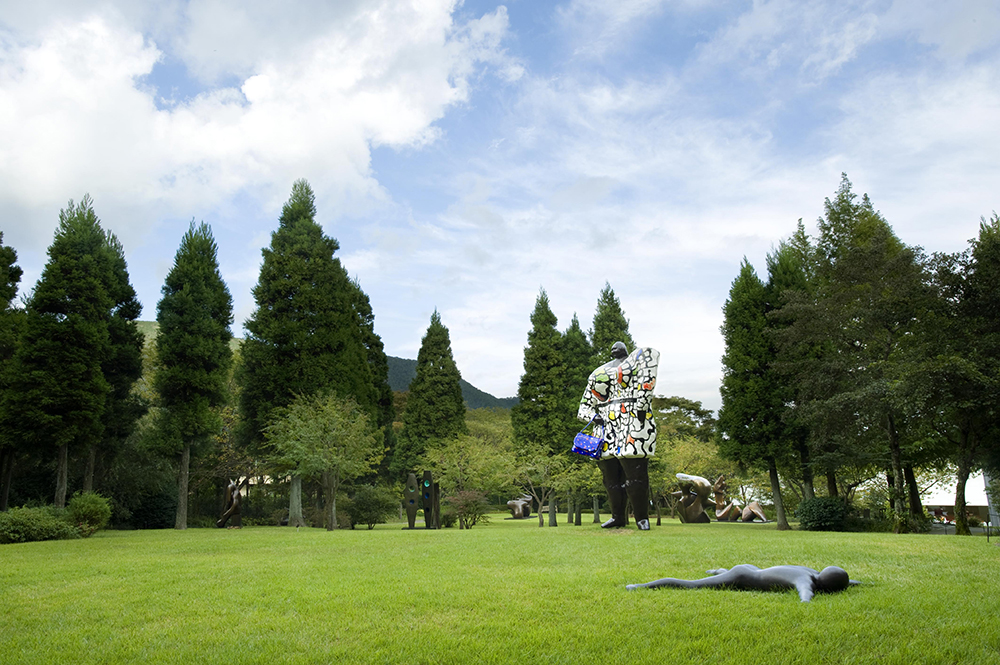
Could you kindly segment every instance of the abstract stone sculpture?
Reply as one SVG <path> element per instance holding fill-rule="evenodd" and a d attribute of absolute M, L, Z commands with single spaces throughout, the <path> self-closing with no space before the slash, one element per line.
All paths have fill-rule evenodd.
<path fill-rule="evenodd" d="M 522 519 L 530 517 L 531 513 L 531 509 L 532 497 L 529 495 L 525 495 L 520 498 L 508 501 L 507 505 L 511 512 L 512 517 L 515 519 Z"/>
<path fill-rule="evenodd" d="M 707 509 L 714 503 L 710 501 L 709 496 L 712 491 L 712 485 L 706 478 L 680 473 L 675 474 L 680 484 L 680 490 L 672 494 L 678 499 L 677 512 L 682 523 L 707 523 L 711 521 Z"/>
<path fill-rule="evenodd" d="M 231 517 L 233 521 L 231 527 L 236 528 L 241 528 L 241 509 L 240 511 L 241 497 L 239 488 L 235 482 L 231 481 L 227 487 L 225 495 L 225 509 L 221 517 L 217 522 L 217 528 L 224 528 Z"/>
<path fill-rule="evenodd" d="M 673 578 L 665 578 L 644 584 L 630 584 L 625 587 L 629 590 L 644 588 L 677 587 L 682 588 L 721 588 L 764 591 L 796 589 L 802 602 L 809 602 L 815 593 L 840 591 L 860 583 L 849 579 L 847 572 L 841 568 L 833 566 L 825 568 L 820 572 L 803 566 L 791 565 L 780 565 L 764 569 L 748 564 L 740 564 L 728 570 L 724 568 L 706 571 L 711 577 L 695 580 L 685 580 Z"/>
<path fill-rule="evenodd" d="M 616 342 L 611 349 L 612 360 L 594 370 L 590 376 L 578 410 L 578 418 L 584 421 L 593 421 L 596 426 L 603 427 L 604 438 L 598 463 L 613 516 L 601 526 L 607 528 L 628 526 L 627 503 L 631 500 L 632 510 L 639 530 L 649 530 L 648 458 L 654 456 L 656 444 L 656 428 L 652 415 L 651 400 L 657 377 L 659 352 L 651 348 L 639 348 L 629 355 L 623 342 Z"/>
<path fill-rule="evenodd" d="M 404 502 L 406 510 L 409 529 L 414 529 L 416 517 L 419 507 L 419 501 L 420 495 L 415 474 L 411 473 L 408 476 L 404 493 Z"/>

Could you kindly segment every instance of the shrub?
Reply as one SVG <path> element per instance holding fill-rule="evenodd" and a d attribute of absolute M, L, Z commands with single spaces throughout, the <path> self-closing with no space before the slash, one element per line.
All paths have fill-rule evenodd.
<path fill-rule="evenodd" d="M 85 538 L 96 531 L 105 528 L 110 520 L 111 512 L 110 502 L 105 498 L 94 492 L 76 492 L 68 504 L 68 516 L 72 524 L 76 525 Z"/>
<path fill-rule="evenodd" d="M 489 518 L 486 514 L 490 508 L 483 493 L 474 491 L 459 491 L 455 495 L 447 497 L 444 501 L 454 508 L 457 517 L 464 528 L 471 528 L 479 522 L 487 523 Z"/>
<path fill-rule="evenodd" d="M 400 501 L 398 496 L 389 487 L 364 485 L 357 488 L 348 508 L 345 512 L 349 512 L 353 524 L 366 524 L 369 530 L 374 528 L 375 524 L 383 523 L 398 510 Z"/>
<path fill-rule="evenodd" d="M 836 497 L 818 497 L 800 502 L 797 512 L 801 528 L 807 530 L 832 531 L 841 531 L 845 530 L 848 507 L 843 499 Z"/>
<path fill-rule="evenodd" d="M 457 514 L 454 507 L 446 503 L 441 509 L 440 516 L 440 524 L 441 528 L 453 528 L 457 522 Z"/>
<path fill-rule="evenodd" d="M 49 508 L 13 508 L 4 513 L 0 513 L 0 543 L 14 543 L 48 540 L 79 538 L 81 534 L 72 525 Z"/>

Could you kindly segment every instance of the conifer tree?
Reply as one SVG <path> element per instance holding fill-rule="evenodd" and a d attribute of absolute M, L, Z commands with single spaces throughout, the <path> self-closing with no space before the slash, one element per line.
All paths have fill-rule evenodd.
<path fill-rule="evenodd" d="M 407 472 L 416 471 L 420 459 L 427 447 L 433 443 L 467 433 L 465 421 L 465 406 L 460 386 L 461 375 L 453 359 L 448 328 L 443 325 L 439 314 L 435 309 L 418 353 L 415 378 L 411 381 L 401 430 L 391 468 L 392 477 L 399 478 Z"/>
<path fill-rule="evenodd" d="M 537 297 L 535 307 L 530 319 L 532 327 L 528 334 L 528 344 L 525 348 L 523 365 L 524 371 L 520 379 L 517 393 L 519 401 L 512 409 L 511 414 L 514 439 L 519 452 L 522 456 L 527 452 L 541 451 L 548 455 L 568 448 L 566 437 L 575 419 L 576 406 L 579 402 L 579 394 L 572 410 L 567 401 L 568 377 L 562 354 L 562 336 L 557 329 L 557 318 L 551 310 L 546 292 L 542 289 Z"/>
<path fill-rule="evenodd" d="M 357 308 L 357 290 L 334 254 L 339 248 L 338 241 L 325 235 L 315 219 L 316 211 L 313 191 L 305 179 L 294 182 L 290 198 L 283 207 L 278 229 L 272 233 L 270 247 L 262 250 L 263 260 L 258 282 L 252 291 L 257 307 L 245 324 L 247 335 L 241 347 L 242 361 L 238 375 L 240 387 L 241 442 L 259 452 L 268 453 L 262 433 L 270 422 L 274 409 L 289 405 L 296 396 L 332 391 L 342 398 L 352 398 L 374 418 L 378 396 L 372 376 L 364 330 Z M 290 504 L 290 524 L 301 524 L 301 478 L 293 475 Z"/>
<path fill-rule="evenodd" d="M 594 355 L 592 361 L 593 369 L 611 359 L 611 348 L 615 342 L 620 341 L 625 344 L 629 352 L 635 350 L 635 344 L 628 330 L 628 321 L 625 317 L 619 301 L 609 283 L 606 283 L 600 294 L 593 322 L 593 326 L 589 333 Z"/>
<path fill-rule="evenodd" d="M 784 406 L 774 386 L 774 375 L 771 368 L 774 352 L 767 334 L 767 290 L 748 261 L 744 259 L 739 276 L 734 281 L 724 308 L 722 331 L 726 347 L 723 358 L 722 405 L 719 411 L 717 443 L 722 456 L 748 466 L 765 467 L 769 473 L 779 530 L 788 530 L 776 464 L 789 454 L 786 440 L 782 436 L 781 410 Z"/>
<path fill-rule="evenodd" d="M 575 417 L 582 396 L 586 388 L 589 375 L 597 367 L 593 363 L 593 350 L 584 332 L 581 328 L 577 317 L 574 313 L 571 323 L 562 336 L 561 345 L 561 355 L 565 372 L 564 379 L 566 388 L 565 399 L 569 420 L 566 440 L 570 442 L 580 426 Z"/>
<path fill-rule="evenodd" d="M 0 412 L 4 407 L 4 396 L 9 388 L 11 366 L 16 347 L 22 311 L 12 306 L 22 274 L 22 269 L 16 265 L 17 253 L 12 247 L 3 245 L 3 235 L 0 231 Z M 15 457 L 15 450 L 12 439 L 7 433 L 0 430 L 0 511 L 6 511 Z M 0 424 L 5 420 L 0 414 Z"/>
<path fill-rule="evenodd" d="M 110 356 L 109 320 L 113 309 L 118 303 L 116 269 L 119 256 L 112 247 L 116 241 L 102 230 L 88 195 L 76 206 L 72 201 L 60 213 L 60 223 L 48 252 L 49 259 L 27 304 L 23 329 L 14 361 L 15 365 L 4 411 L 5 429 L 21 443 L 39 449 L 54 446 L 57 451 L 55 506 L 65 506 L 68 481 L 68 455 L 70 446 L 82 451 L 100 443 L 104 428 L 104 412 L 112 387 L 104 375 L 103 366 Z"/>
<path fill-rule="evenodd" d="M 392 453 L 396 446 L 396 439 L 392 424 L 395 417 L 392 388 L 389 382 L 389 370 L 388 361 L 381 338 L 374 332 L 374 316 L 368 296 L 361 288 L 360 284 L 355 280 L 352 284 L 355 290 L 355 310 L 360 318 L 363 343 L 367 352 L 367 361 L 371 371 L 375 397 L 375 410 L 373 421 L 378 429 L 382 427 L 385 453 L 378 471 L 390 485 L 393 481 L 389 476 L 389 467 Z"/>
<path fill-rule="evenodd" d="M 164 411 L 163 424 L 169 438 L 179 445 L 178 500 L 175 528 L 186 529 L 189 468 L 192 448 L 219 431 L 222 423 L 216 410 L 226 402 L 228 378 L 232 355 L 229 343 L 232 338 L 230 326 L 233 321 L 232 298 L 219 270 L 216 244 L 209 227 L 203 223 L 196 227 L 193 221 L 182 239 L 171 270 L 166 277 L 157 311 L 159 331 L 156 341 L 158 368 L 154 381 Z"/>

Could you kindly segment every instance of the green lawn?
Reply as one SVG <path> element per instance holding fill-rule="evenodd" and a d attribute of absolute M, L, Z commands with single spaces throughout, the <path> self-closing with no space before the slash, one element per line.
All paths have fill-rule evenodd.
<path fill-rule="evenodd" d="M 603 531 L 595 524 L 540 529 L 536 520 L 513 522 L 496 515 L 491 523 L 471 530 L 407 531 L 392 523 L 368 530 L 330 532 L 269 527 L 221 530 L 102 532 L 87 540 L 0 545 L 0 663 L 342 663 L 683 663 L 1000 663 L 1000 549 L 981 537 L 906 536 L 775 531 L 773 525 L 718 524 L 685 526 L 671 520 L 645 534 L 633 530 Z M 787 562 L 814 567 L 839 564 L 864 585 L 801 604 L 796 594 L 671 589 L 626 591 L 623 585 L 667 576 L 701 577 L 706 569 L 746 562 L 763 567 Z"/>

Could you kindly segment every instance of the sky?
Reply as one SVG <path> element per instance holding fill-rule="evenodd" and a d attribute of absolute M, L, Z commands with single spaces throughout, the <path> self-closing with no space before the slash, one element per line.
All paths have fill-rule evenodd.
<path fill-rule="evenodd" d="M 636 343 L 662 351 L 656 394 L 688 396 L 715 410 L 720 404 L 722 308 L 744 256 L 766 280 L 765 256 L 803 220 L 809 234 L 846 172 L 858 194 L 866 192 L 903 241 L 929 251 L 960 252 L 1000 203 L 1000 2 L 981 1 L 595 0 L 542 1 L 366 0 L 271 2 L 265 0 L 0 2 L 0 230 L 24 271 L 20 292 L 28 293 L 42 273 L 61 209 L 89 193 L 103 225 L 121 239 L 146 320 L 154 320 L 161 286 L 191 220 L 210 224 L 219 246 L 220 266 L 234 299 L 237 336 L 250 313 L 262 255 L 295 179 L 306 178 L 316 193 L 319 224 L 341 244 L 337 256 L 370 297 L 377 331 L 390 355 L 414 359 L 435 308 L 450 331 L 453 352 L 464 379 L 499 397 L 516 394 L 531 315 L 541 288 L 564 330 L 575 313 L 588 331 L 600 291 L 608 282 L 620 300 Z"/>

